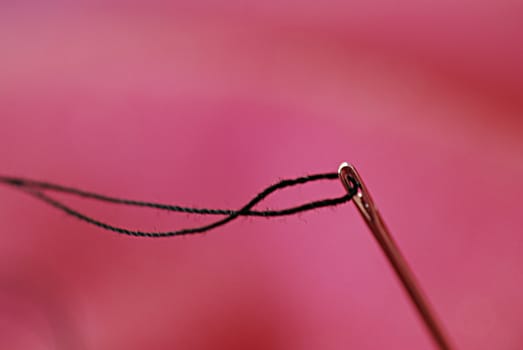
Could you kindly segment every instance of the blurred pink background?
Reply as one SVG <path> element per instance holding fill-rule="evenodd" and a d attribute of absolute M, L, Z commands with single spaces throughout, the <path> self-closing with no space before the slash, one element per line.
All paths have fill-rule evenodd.
<path fill-rule="evenodd" d="M 128 2 L 3 1 L 0 5 L 0 173 L 50 181 L 128 198 L 210 207 L 239 208 L 261 189 L 281 178 L 335 170 L 343 160 L 354 163 L 365 178 L 390 228 L 459 349 L 523 349 L 523 221 L 521 213 L 523 166 L 523 3 L 519 1 L 410 1 L 399 3 L 375 0 L 358 4 L 342 1 L 288 1 L 170 2 L 137 0 Z M 0 187 L 0 348 L 10 349 L 433 349 L 430 339 L 382 255 L 352 204 L 281 219 L 242 219 L 202 236 L 153 240 L 124 237 L 81 223 L 11 188 Z M 122 226 L 151 230 L 168 230 L 208 222 L 205 218 L 104 205 L 55 195 L 85 212 Z M 337 181 L 279 193 L 260 206 L 275 208 L 344 193 Z"/>

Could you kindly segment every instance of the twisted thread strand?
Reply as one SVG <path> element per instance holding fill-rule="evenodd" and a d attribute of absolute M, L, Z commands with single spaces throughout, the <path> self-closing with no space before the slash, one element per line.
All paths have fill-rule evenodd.
<path fill-rule="evenodd" d="M 73 217 L 106 230 L 130 236 L 159 238 L 201 233 L 205 232 L 224 225 L 241 216 L 258 216 L 271 217 L 291 215 L 320 208 L 339 205 L 350 201 L 357 191 L 358 184 L 354 179 L 350 179 L 354 184 L 354 191 L 339 197 L 319 200 L 288 208 L 277 210 L 267 210 L 259 211 L 251 209 L 272 193 L 281 189 L 320 180 L 333 180 L 338 178 L 337 173 L 324 173 L 283 180 L 263 190 L 239 210 L 198 208 L 118 198 L 46 182 L 31 180 L 15 177 L 0 176 L 0 182 L 15 187 L 55 208 L 60 210 Z M 226 217 L 209 224 L 196 227 L 164 232 L 146 232 L 118 227 L 99 221 L 80 212 L 46 195 L 43 191 L 52 191 L 110 203 L 130 206 L 147 207 L 162 210 L 202 215 L 226 215 Z"/>

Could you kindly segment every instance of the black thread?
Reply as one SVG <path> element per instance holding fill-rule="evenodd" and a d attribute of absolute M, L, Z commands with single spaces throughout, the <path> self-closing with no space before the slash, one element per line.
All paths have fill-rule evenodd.
<path fill-rule="evenodd" d="M 290 215 L 315 209 L 342 204 L 351 200 L 358 190 L 358 182 L 354 179 L 350 178 L 354 185 L 352 192 L 336 198 L 332 198 L 315 201 L 292 207 L 279 210 L 266 210 L 262 211 L 250 210 L 256 205 L 273 192 L 284 188 L 307 183 L 313 181 L 338 179 L 338 173 L 324 173 L 283 180 L 266 188 L 239 210 L 219 209 L 195 208 L 149 202 L 124 199 L 103 195 L 78 189 L 45 182 L 13 177 L 0 176 L 0 183 L 11 185 L 74 217 L 98 227 L 118 233 L 132 236 L 157 238 L 202 233 L 226 224 L 240 216 L 261 216 L 270 217 Z M 105 202 L 124 205 L 153 208 L 163 210 L 203 215 L 227 215 L 226 217 L 209 224 L 197 227 L 165 232 L 147 232 L 127 229 L 110 225 L 85 215 L 44 194 L 45 190 L 64 193 Z"/>

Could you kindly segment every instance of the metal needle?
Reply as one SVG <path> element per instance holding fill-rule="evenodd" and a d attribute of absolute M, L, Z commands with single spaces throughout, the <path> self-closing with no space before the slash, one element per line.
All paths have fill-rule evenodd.
<path fill-rule="evenodd" d="M 393 239 L 374 203 L 367 188 L 355 168 L 347 163 L 340 164 L 338 173 L 342 184 L 349 193 L 353 193 L 355 184 L 358 186 L 357 192 L 353 199 L 355 204 L 378 243 L 388 259 L 406 291 L 435 342 L 441 350 L 451 350 L 452 348 L 440 322 L 437 320 L 436 316 L 407 263 Z"/>

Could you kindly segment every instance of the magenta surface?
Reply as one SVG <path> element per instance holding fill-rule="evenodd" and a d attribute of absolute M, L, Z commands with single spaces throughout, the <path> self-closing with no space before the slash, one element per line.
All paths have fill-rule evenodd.
<path fill-rule="evenodd" d="M 279 179 L 335 170 L 343 160 L 357 165 L 395 237 L 459 349 L 523 349 L 523 221 L 521 211 L 523 167 L 523 7 L 519 1 L 444 1 L 431 4 L 410 1 L 402 6 L 377 0 L 358 5 L 342 2 L 270 1 L 190 2 L 145 1 L 79 2 L 73 7 L 61 1 L 0 3 L 0 172 L 79 187 L 116 196 L 194 206 L 239 208 L 261 189 Z M 154 240 L 123 237 L 77 221 L 13 189 L 0 189 L 0 349 L 432 349 L 430 340 L 392 272 L 352 204 L 280 219 L 245 218 L 201 236 Z M 207 218 L 104 205 L 65 196 L 55 196 L 81 210 L 117 225 L 148 230 L 168 230 L 208 222 Z M 259 206 L 276 208 L 344 193 L 340 183 L 334 181 L 281 192 Z"/>

